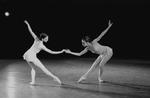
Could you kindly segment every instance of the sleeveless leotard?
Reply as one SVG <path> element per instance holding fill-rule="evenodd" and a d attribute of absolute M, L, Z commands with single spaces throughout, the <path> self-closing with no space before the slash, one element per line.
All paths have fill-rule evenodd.
<path fill-rule="evenodd" d="M 36 39 L 31 47 L 28 51 L 24 53 L 23 58 L 28 61 L 33 61 L 37 59 L 37 58 L 36 54 L 40 52 L 41 48 L 41 44 L 42 42 L 37 39 Z"/>

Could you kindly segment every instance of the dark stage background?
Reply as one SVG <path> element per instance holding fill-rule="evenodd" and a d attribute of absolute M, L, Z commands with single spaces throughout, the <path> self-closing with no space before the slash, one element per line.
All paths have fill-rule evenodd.
<path fill-rule="evenodd" d="M 149 4 L 148 0 L 2 0 L 0 3 L 0 40 L 1 44 L 0 51 L 0 59 L 21 59 L 25 51 L 30 48 L 33 42 L 33 39 L 28 30 L 26 24 L 22 21 L 26 20 L 29 22 L 32 28 L 36 35 L 40 35 L 43 31 L 49 35 L 49 42 L 45 43 L 48 48 L 54 51 L 57 51 L 68 48 L 72 51 L 79 52 L 84 49 L 81 43 L 81 39 L 85 36 L 90 36 L 91 39 L 98 37 L 103 30 L 107 28 L 109 19 L 113 22 L 113 25 L 107 33 L 103 37 L 99 42 L 100 44 L 104 45 L 109 46 L 113 49 L 114 53 L 113 58 L 132 59 L 143 59 L 150 60 L 150 49 L 149 44 L 150 40 L 149 35 L 150 32 L 149 27 L 150 18 L 149 9 Z M 67 54 L 53 55 L 47 53 L 43 51 L 42 52 L 38 55 L 40 59 L 41 58 L 75 57 L 71 55 Z M 89 52 L 81 57 L 95 57 L 98 55 Z M 6 17 L 4 12 L 8 12 L 11 14 Z"/>

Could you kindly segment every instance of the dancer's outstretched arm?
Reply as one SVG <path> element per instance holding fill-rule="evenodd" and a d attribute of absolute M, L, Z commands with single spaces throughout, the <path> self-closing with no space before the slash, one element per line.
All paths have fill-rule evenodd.
<path fill-rule="evenodd" d="M 52 51 L 46 47 L 42 44 L 42 46 L 41 44 L 42 49 L 51 54 L 59 54 L 64 52 L 65 50 L 64 49 L 61 51 Z"/>
<path fill-rule="evenodd" d="M 37 37 L 32 30 L 28 22 L 26 20 L 24 21 L 28 27 L 28 29 L 35 40 Z"/>
<path fill-rule="evenodd" d="M 93 40 L 95 42 L 99 41 L 109 29 L 112 25 L 114 23 L 109 22 L 111 21 L 109 20 L 108 26 L 97 38 Z"/>
<path fill-rule="evenodd" d="M 69 50 L 65 50 L 65 52 L 73 55 L 80 56 L 84 54 L 88 51 L 86 47 L 84 50 L 79 53 L 72 52 Z"/>

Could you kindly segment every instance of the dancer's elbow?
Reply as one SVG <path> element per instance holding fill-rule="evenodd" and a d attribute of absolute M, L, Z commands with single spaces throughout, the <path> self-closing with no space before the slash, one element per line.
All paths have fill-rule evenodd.
<path fill-rule="evenodd" d="M 78 53 L 80 54 L 77 54 L 77 56 L 81 56 L 83 54 Z"/>

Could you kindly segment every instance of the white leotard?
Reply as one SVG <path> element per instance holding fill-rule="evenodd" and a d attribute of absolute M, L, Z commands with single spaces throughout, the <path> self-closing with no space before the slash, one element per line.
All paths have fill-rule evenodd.
<path fill-rule="evenodd" d="M 96 42 L 94 42 L 91 44 L 92 45 L 87 48 L 94 53 L 96 53 L 102 55 L 107 55 L 105 54 L 109 55 L 109 53 L 113 50 L 111 48 L 107 46 L 103 46 Z"/>
<path fill-rule="evenodd" d="M 37 59 L 37 58 L 36 54 L 39 53 L 42 48 L 42 44 L 43 46 L 42 42 L 42 40 L 41 42 L 38 38 L 36 39 L 35 40 L 33 44 L 30 49 L 26 52 L 24 53 L 23 58 L 28 61 L 33 61 Z"/>

